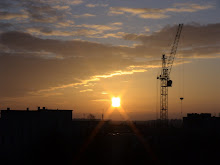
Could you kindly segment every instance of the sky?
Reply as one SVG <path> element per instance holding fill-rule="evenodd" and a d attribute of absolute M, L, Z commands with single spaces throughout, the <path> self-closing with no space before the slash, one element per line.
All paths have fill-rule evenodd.
<path fill-rule="evenodd" d="M 177 31 L 178 24 L 184 23 L 173 68 L 170 76 L 173 81 L 173 87 L 169 88 L 169 108 L 168 113 L 170 119 L 178 119 L 189 113 L 210 113 L 217 116 L 220 112 L 220 90 L 219 86 L 220 78 L 219 74 L 220 66 L 220 2 L 216 0 L 186 0 L 182 1 L 176 0 L 81 0 L 1 0 L 0 7 L 0 109 L 9 108 L 19 110 L 28 108 L 35 109 L 39 106 L 51 109 L 72 109 L 74 118 L 80 118 L 90 113 L 94 114 L 97 118 L 101 118 L 101 113 L 106 112 L 111 105 L 111 100 L 113 96 L 121 98 L 121 105 L 129 117 L 133 120 L 149 120 L 158 118 L 159 108 L 159 82 L 156 78 L 161 72 L 161 55 L 165 53 L 168 57 Z M 109 118 L 121 121 L 121 115 L 116 109 Z M 182 116 L 180 97 L 184 97 L 182 104 Z"/>

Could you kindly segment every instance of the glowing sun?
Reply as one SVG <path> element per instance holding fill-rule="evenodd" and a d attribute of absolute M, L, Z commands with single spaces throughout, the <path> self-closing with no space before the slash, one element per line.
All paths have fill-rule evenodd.
<path fill-rule="evenodd" d="M 118 97 L 113 97 L 112 100 L 112 106 L 115 107 L 119 107 L 120 105 L 120 98 Z"/>

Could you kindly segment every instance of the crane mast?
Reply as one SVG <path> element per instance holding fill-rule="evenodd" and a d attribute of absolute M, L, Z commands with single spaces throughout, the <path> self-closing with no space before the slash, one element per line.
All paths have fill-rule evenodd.
<path fill-rule="evenodd" d="M 162 66 L 161 75 L 158 77 L 156 78 L 159 79 L 161 81 L 160 88 L 160 119 L 163 121 L 167 121 L 168 119 L 168 87 L 172 87 L 172 80 L 170 80 L 170 75 L 172 67 L 175 57 L 176 54 L 179 41 L 181 32 L 182 30 L 183 24 L 179 24 L 178 27 L 174 42 L 173 42 L 171 50 L 169 55 L 167 58 L 165 54 L 162 55 Z"/>

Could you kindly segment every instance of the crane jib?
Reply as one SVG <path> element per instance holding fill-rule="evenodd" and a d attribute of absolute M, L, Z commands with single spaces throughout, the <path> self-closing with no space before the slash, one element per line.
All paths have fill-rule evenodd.
<path fill-rule="evenodd" d="M 175 57 L 177 50 L 180 37 L 180 35 L 182 31 L 183 24 L 179 24 L 175 38 L 175 39 L 172 46 L 169 57 L 168 58 L 167 65 L 168 71 L 168 75 L 170 74 L 172 67 Z"/>

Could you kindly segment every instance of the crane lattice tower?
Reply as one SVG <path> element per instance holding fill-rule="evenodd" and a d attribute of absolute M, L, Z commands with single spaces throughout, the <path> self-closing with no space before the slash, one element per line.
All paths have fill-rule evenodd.
<path fill-rule="evenodd" d="M 161 81 L 160 88 L 160 119 L 163 121 L 168 120 L 168 87 L 172 87 L 172 80 L 170 80 L 170 75 L 172 67 L 175 57 L 176 54 L 179 41 L 181 32 L 182 30 L 183 24 L 179 24 L 175 38 L 174 42 L 173 42 L 171 50 L 169 55 L 167 58 L 165 54 L 162 55 L 162 66 L 161 75 L 158 77 L 156 78 L 159 79 Z"/>

